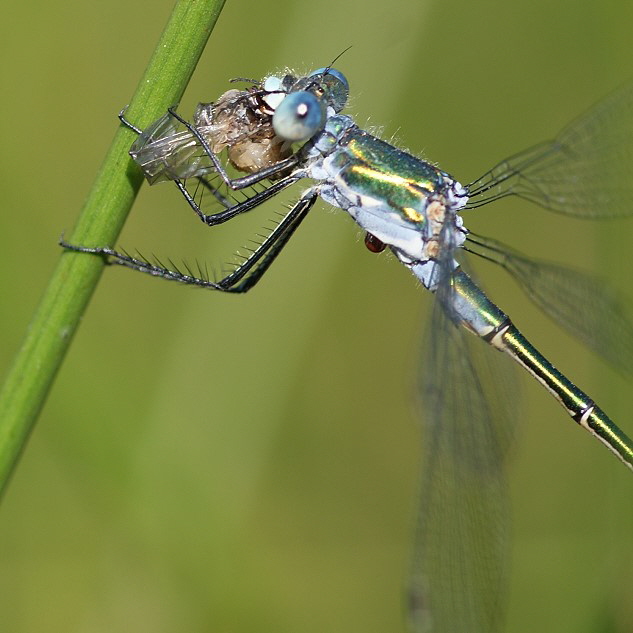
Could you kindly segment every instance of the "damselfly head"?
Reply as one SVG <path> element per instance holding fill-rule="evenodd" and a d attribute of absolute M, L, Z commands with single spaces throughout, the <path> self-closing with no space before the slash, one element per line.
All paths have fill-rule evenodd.
<path fill-rule="evenodd" d="M 325 124 L 329 108 L 332 114 L 340 112 L 346 104 L 349 91 L 349 85 L 344 75 L 333 68 L 320 68 L 303 77 L 287 74 L 282 77 L 272 76 L 265 78 L 261 84 L 265 93 L 263 99 L 274 112 L 272 122 L 276 135 L 291 142 L 305 142 L 321 130 Z"/>

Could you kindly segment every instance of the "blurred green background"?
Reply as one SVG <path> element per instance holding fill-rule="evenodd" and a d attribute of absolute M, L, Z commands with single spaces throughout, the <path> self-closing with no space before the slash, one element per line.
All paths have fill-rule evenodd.
<path fill-rule="evenodd" d="M 263 282 L 248 296 L 227 296 L 166 284 L 120 269 L 107 269 L 0 509 L 0 623 L 3 631 L 284 633 L 405 631 L 402 594 L 410 551 L 420 446 L 413 393 L 421 333 L 431 302 L 392 257 L 369 255 L 351 221 L 322 205 L 316 208 Z M 361 125 L 383 126 L 382 133 L 468 182 L 502 158 L 548 137 L 610 90 L 633 77 L 632 5 L 623 2 L 419 0 L 255 3 L 229 0 L 180 110 L 188 116 L 197 101 L 211 101 L 226 89 L 231 76 L 258 77 L 287 65 L 300 71 L 325 65 L 351 44 L 337 65 L 349 77 L 353 97 L 349 110 Z M 60 252 L 55 242 L 63 230 L 70 230 L 117 125 L 116 114 L 129 100 L 170 12 L 172 1 L 11 4 L 0 23 L 3 97 L 1 172 L 2 362 L 8 367 Z M 566 418 L 559 406 L 527 376 L 522 376 L 524 420 L 510 470 L 514 520 L 508 631 L 629 631 L 633 629 L 633 485 L 630 472 Z M 594 224 L 552 216 L 520 201 L 506 201 L 467 217 L 468 226 L 540 256 L 602 269 L 626 292 L 631 271 L 632 222 Z M 206 231 L 170 187 L 143 189 L 119 244 L 173 258 L 201 256 L 217 268 L 266 221 L 265 213 L 246 223 Z M 479 269 L 489 292 L 538 346 L 631 433 L 630 385 L 539 314 L 503 275 L 485 266 Z"/>

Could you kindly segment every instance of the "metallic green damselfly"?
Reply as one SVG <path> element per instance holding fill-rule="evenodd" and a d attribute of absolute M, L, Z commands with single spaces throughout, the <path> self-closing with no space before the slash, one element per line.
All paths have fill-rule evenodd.
<path fill-rule="evenodd" d="M 467 231 L 462 217 L 475 208 L 513 195 L 528 199 L 552 211 L 589 219 L 633 214 L 633 87 L 618 91 L 564 129 L 556 138 L 506 159 L 465 187 L 436 166 L 399 149 L 358 127 L 351 116 L 340 114 L 347 100 L 348 84 L 343 74 L 328 66 L 303 77 L 288 73 L 255 81 L 245 90 L 230 90 L 214 103 L 199 105 L 191 124 L 172 110 L 145 131 L 120 118 L 140 135 L 130 152 L 150 182 L 174 181 L 195 213 L 210 227 L 254 209 L 300 180 L 312 181 L 269 235 L 230 273 L 218 281 L 188 267 L 181 269 L 105 247 L 63 244 L 66 249 L 104 256 L 107 261 L 169 280 L 232 293 L 246 292 L 258 282 L 319 198 L 347 212 L 366 234 L 367 248 L 378 253 L 386 248 L 437 298 L 431 321 L 421 390 L 426 426 L 424 440 L 427 456 L 423 478 L 420 520 L 411 594 L 413 628 L 450 633 L 494 632 L 501 627 L 504 547 L 502 535 L 503 467 L 509 443 L 512 414 L 486 396 L 464 341 L 468 331 L 511 357 L 546 387 L 572 417 L 633 470 L 633 443 L 595 403 L 539 353 L 464 270 L 463 253 L 470 252 L 501 265 L 515 277 L 531 298 L 568 330 L 620 367 L 630 368 L 633 330 L 620 316 L 605 326 L 604 315 L 621 315 L 618 301 L 603 293 L 599 280 L 557 265 L 542 264 L 495 241 Z M 227 169 L 227 162 L 244 175 L 232 179 Z M 562 303 L 568 308 L 564 314 L 556 307 Z M 237 201 L 235 191 L 247 194 Z"/>

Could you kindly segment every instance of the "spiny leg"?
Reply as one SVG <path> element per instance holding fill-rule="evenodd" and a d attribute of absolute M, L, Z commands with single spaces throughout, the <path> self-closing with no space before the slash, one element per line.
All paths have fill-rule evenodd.
<path fill-rule="evenodd" d="M 255 286 L 271 265 L 316 202 L 318 195 L 315 191 L 309 190 L 299 199 L 273 231 L 251 254 L 242 264 L 218 283 L 225 291 L 239 293 L 246 292 Z"/>
<path fill-rule="evenodd" d="M 235 203 L 230 201 L 225 195 L 206 178 L 202 176 L 196 177 L 198 184 L 208 191 L 224 209 L 230 209 Z M 195 193 L 191 197 L 195 199 Z M 187 191 L 188 197 L 190 192 Z"/>
<path fill-rule="evenodd" d="M 189 275 L 181 271 L 171 262 L 173 270 L 166 267 L 159 261 L 152 262 L 139 256 L 134 257 L 123 251 L 117 251 L 109 247 L 87 247 L 68 243 L 62 237 L 59 242 L 60 246 L 69 251 L 104 256 L 106 265 L 121 265 L 154 276 L 187 284 L 219 290 L 224 289 L 216 283 L 195 275 L 188 269 Z"/>
<path fill-rule="evenodd" d="M 257 283 L 268 269 L 314 204 L 318 196 L 315 191 L 311 190 L 303 195 L 271 233 L 251 254 L 247 259 L 228 275 L 216 282 L 203 277 L 200 265 L 197 276 L 185 263 L 186 272 L 181 271 L 170 261 L 172 268 L 167 268 L 158 259 L 154 262 L 106 247 L 88 247 L 70 244 L 62 238 L 58 244 L 69 251 L 92 254 L 106 257 L 106 263 L 120 265 L 161 278 L 186 284 L 234 293 L 247 292 Z"/>
<path fill-rule="evenodd" d="M 296 182 L 300 179 L 300 175 L 292 175 L 275 182 L 265 189 L 244 201 L 236 204 L 223 211 L 208 215 L 203 212 L 200 207 L 186 187 L 182 180 L 174 180 L 176 185 L 189 205 L 198 216 L 206 225 L 211 226 L 217 225 L 225 222 L 240 214 L 251 210 L 277 194 Z M 215 188 L 205 179 L 199 177 L 198 181 L 215 195 Z"/>
<path fill-rule="evenodd" d="M 122 124 L 126 127 L 130 129 L 139 135 L 142 134 L 142 130 L 130 122 L 125 116 L 128 106 L 126 106 L 118 113 L 118 118 Z"/>

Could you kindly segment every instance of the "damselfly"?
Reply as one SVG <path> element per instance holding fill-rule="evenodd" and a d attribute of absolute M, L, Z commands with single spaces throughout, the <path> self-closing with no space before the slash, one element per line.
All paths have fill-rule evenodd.
<path fill-rule="evenodd" d="M 272 231 L 232 272 L 217 281 L 187 267 L 183 270 L 109 248 L 61 243 L 66 249 L 103 256 L 110 262 L 166 279 L 227 292 L 246 292 L 258 282 L 319 198 L 347 212 L 366 233 L 366 245 L 375 253 L 387 247 L 437 299 L 432 319 L 422 392 L 427 425 L 425 440 L 427 455 L 412 596 L 412 614 L 416 628 L 452 633 L 497 630 L 500 624 L 503 558 L 497 509 L 503 494 L 503 465 L 510 422 L 481 390 L 461 332 L 470 331 L 523 366 L 560 402 L 574 421 L 594 435 L 628 466 L 633 469 L 633 443 L 594 402 L 541 355 L 465 272 L 461 256 L 465 250 L 497 263 L 509 271 L 542 309 L 618 366 L 630 369 L 632 332 L 615 299 L 603 294 L 600 281 L 559 266 L 541 264 L 492 240 L 468 232 L 461 214 L 511 195 L 526 198 L 550 210 L 574 216 L 600 218 L 633 214 L 633 87 L 616 93 L 568 126 L 554 139 L 506 159 L 465 187 L 436 166 L 399 149 L 358 127 L 349 115 L 340 114 L 348 97 L 348 82 L 341 73 L 328 66 L 301 77 L 288 72 L 252 82 L 248 90 L 230 90 L 213 104 L 200 104 L 191 124 L 172 110 L 144 132 L 121 119 L 140 134 L 130 152 L 150 182 L 173 180 L 201 220 L 212 227 L 253 209 L 300 180 L 313 181 Z M 231 165 L 247 175 L 232 179 L 218 154 L 226 148 Z M 605 314 L 614 315 L 609 336 L 603 321 Z M 238 201 L 233 197 L 239 192 L 250 192 Z M 560 303 L 569 308 L 561 319 Z"/>

